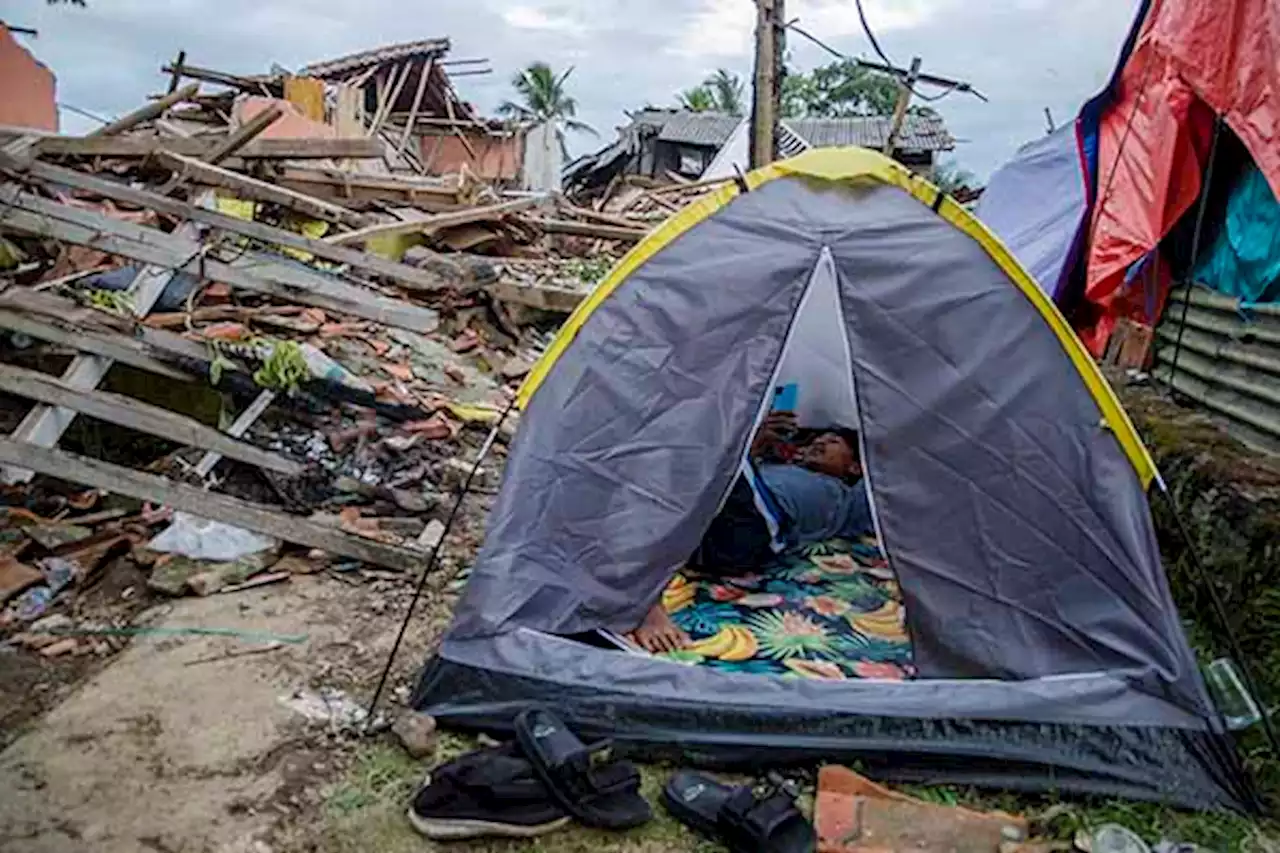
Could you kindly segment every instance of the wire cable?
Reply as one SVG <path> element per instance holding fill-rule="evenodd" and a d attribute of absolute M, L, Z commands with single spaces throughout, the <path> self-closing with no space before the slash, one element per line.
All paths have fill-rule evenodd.
<path fill-rule="evenodd" d="M 444 544 L 455 522 L 461 506 L 470 492 L 472 483 L 481 465 L 492 448 L 503 425 L 517 405 L 519 397 L 515 395 L 494 425 L 461 487 L 441 532 L 420 575 L 414 595 L 407 610 L 367 710 L 364 723 L 366 730 L 373 725 L 375 711 L 416 608 L 438 559 Z"/>
<path fill-rule="evenodd" d="M 852 63 L 860 67 L 887 73 L 905 83 L 905 75 L 893 63 L 885 62 L 888 70 L 841 52 L 798 25 L 798 18 L 786 24 L 785 27 L 806 39 L 839 60 Z M 962 92 L 971 94 L 985 102 L 989 101 L 987 97 L 968 83 L 951 81 L 934 83 L 927 81 L 932 85 L 944 86 L 944 91 L 934 95 L 927 95 L 918 91 L 914 86 L 910 88 L 914 96 L 925 102 L 937 102 L 956 92 Z"/>

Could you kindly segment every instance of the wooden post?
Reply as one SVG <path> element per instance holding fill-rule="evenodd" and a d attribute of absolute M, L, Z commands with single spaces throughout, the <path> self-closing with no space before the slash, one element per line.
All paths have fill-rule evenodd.
<path fill-rule="evenodd" d="M 755 69 L 753 88 L 753 104 L 751 132 L 750 164 L 753 169 L 771 163 L 776 157 L 777 124 L 780 117 L 781 97 L 781 72 L 784 50 L 783 40 L 785 29 L 785 0 L 756 0 L 757 16 Z"/>
<path fill-rule="evenodd" d="M 172 65 L 171 77 L 166 94 L 171 94 L 175 92 L 183 76 L 183 68 L 186 58 L 186 54 L 185 50 L 180 50 Z"/>
<path fill-rule="evenodd" d="M 912 64 L 905 78 L 899 79 L 899 95 L 893 116 L 889 132 L 886 139 L 883 153 L 887 156 L 892 157 L 906 117 L 915 84 L 919 76 L 922 60 L 919 56 L 913 58 Z"/>
<path fill-rule="evenodd" d="M 199 88 L 199 83 L 194 83 L 173 92 L 89 133 L 89 137 L 111 136 L 120 133 L 146 121 L 160 116 L 170 107 L 195 96 Z"/>
<path fill-rule="evenodd" d="M 242 149 L 283 115 L 283 109 L 277 104 L 269 107 L 242 125 L 203 159 L 207 164 L 216 165 Z"/>

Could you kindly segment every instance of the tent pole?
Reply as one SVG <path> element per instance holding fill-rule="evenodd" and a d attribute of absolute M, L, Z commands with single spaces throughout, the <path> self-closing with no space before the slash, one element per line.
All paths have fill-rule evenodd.
<path fill-rule="evenodd" d="M 1222 126 L 1222 115 L 1216 115 L 1208 163 L 1205 174 L 1193 235 L 1190 270 L 1193 277 L 1199 258 L 1204 222 L 1215 171 L 1218 147 Z M 1189 280 L 1187 293 L 1183 303 L 1177 337 L 1167 385 L 1167 390 L 1171 393 L 1176 390 L 1174 385 L 1191 298 L 1191 290 L 1194 286 L 1194 280 Z"/>
<path fill-rule="evenodd" d="M 1245 655 L 1230 621 L 1226 607 L 1207 570 L 1200 558 L 1198 549 L 1187 527 L 1175 498 L 1161 478 L 1158 482 L 1160 490 L 1168 502 L 1198 581 L 1208 592 L 1212 607 L 1226 637 L 1228 652 L 1237 664 L 1247 689 L 1258 704 L 1263 727 L 1274 756 L 1280 756 L 1280 740 L 1274 727 L 1267 704 L 1258 687 L 1258 683 L 1254 676 L 1253 669 Z"/>
<path fill-rule="evenodd" d="M 514 396 L 493 427 L 481 448 L 456 498 L 444 525 L 444 529 L 437 541 L 421 574 L 413 597 L 407 610 L 367 710 L 363 729 L 367 734 L 374 719 L 374 714 L 401 645 L 417 605 L 425 589 L 427 580 L 436 564 L 444 544 L 454 524 L 462 504 L 468 495 L 478 470 L 492 448 L 503 425 L 518 403 L 519 396 Z"/>

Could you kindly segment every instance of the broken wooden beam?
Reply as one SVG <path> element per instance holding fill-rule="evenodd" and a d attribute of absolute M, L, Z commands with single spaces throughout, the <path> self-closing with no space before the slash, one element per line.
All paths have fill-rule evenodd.
<path fill-rule="evenodd" d="M 0 164 L 16 172 L 53 184 L 68 186 L 159 213 L 205 224 L 224 231 L 255 239 L 268 244 L 296 249 L 327 260 L 387 278 L 407 289 L 430 292 L 461 285 L 468 273 L 440 256 L 441 269 L 456 268 L 456 276 L 446 277 L 383 258 L 377 255 L 306 237 L 295 232 L 231 216 L 148 191 L 75 170 L 35 161 L 22 165 L 0 153 Z"/>
<path fill-rule="evenodd" d="M 636 228 L 627 228 L 611 225 L 577 222 L 534 217 L 521 217 L 521 221 L 545 232 L 604 239 L 637 242 L 647 235 L 648 231 Z"/>
<path fill-rule="evenodd" d="M 194 381 L 198 378 L 186 373 L 155 357 L 143 342 L 117 333 L 79 329 L 74 323 L 62 323 L 50 318 L 39 318 L 0 308 L 0 327 L 41 340 L 101 356 L 163 377 L 180 381 Z"/>
<path fill-rule="evenodd" d="M 199 83 L 194 83 L 172 92 L 157 100 L 147 104 L 87 134 L 85 138 L 97 138 L 114 136 L 147 121 L 160 116 L 169 108 L 196 95 L 199 88 Z"/>
<path fill-rule="evenodd" d="M 588 295 L 590 291 L 582 291 L 546 285 L 529 285 L 500 281 L 486 286 L 485 289 L 492 297 L 501 301 L 556 313 L 571 314 Z"/>
<path fill-rule="evenodd" d="M 71 409 L 84 415 L 191 447 L 213 451 L 234 459 L 288 476 L 300 476 L 304 470 L 304 465 L 233 438 L 190 418 L 126 396 L 97 390 L 78 389 L 62 383 L 53 376 L 11 365 L 0 364 L 0 390 L 48 405 Z"/>
<path fill-rule="evenodd" d="M 164 150 L 203 160 L 218 148 L 220 141 L 198 138 L 167 138 L 132 136 L 110 137 L 41 137 L 33 143 L 32 151 L 42 157 L 95 157 L 144 159 Z M 235 154 L 238 159 L 375 159 L 383 156 L 384 146 L 379 139 L 257 139 Z"/>
<path fill-rule="evenodd" d="M 401 571 L 416 571 L 425 567 L 424 555 L 417 551 L 358 537 L 331 526 L 285 513 L 277 509 L 175 482 L 166 478 L 55 449 L 34 447 L 3 438 L 0 442 L 0 462 L 32 469 L 40 474 L 147 501 L 284 540 Z"/>
<path fill-rule="evenodd" d="M 318 272 L 261 253 L 239 253 L 225 261 L 217 259 L 210 244 L 113 218 L 100 213 L 60 204 L 22 191 L 17 185 L 0 186 L 0 228 L 7 227 L 171 269 L 189 271 L 206 279 L 298 303 L 427 334 L 439 326 L 436 312 L 399 300 L 387 298 Z"/>
<path fill-rule="evenodd" d="M 155 160 L 185 182 L 231 190 L 240 198 L 274 204 L 304 216 L 357 228 L 368 224 L 368 217 L 344 207 L 264 181 L 162 149 L 155 156 Z"/>
<path fill-rule="evenodd" d="M 541 195 L 493 205 L 477 207 L 424 218 L 370 226 L 359 230 L 335 235 L 325 238 L 327 242 L 338 245 L 360 244 L 374 238 L 416 233 L 431 233 L 443 229 L 481 221 L 494 220 L 545 203 L 547 199 Z"/>
<path fill-rule="evenodd" d="M 217 145 L 209 154 L 199 159 L 211 165 L 217 165 L 243 149 L 285 113 L 279 104 L 274 104 L 235 130 L 224 140 Z"/>
<path fill-rule="evenodd" d="M 451 212 L 461 208 L 460 191 L 458 185 L 446 185 L 439 182 L 413 181 L 388 177 L 350 174 L 335 175 L 317 170 L 290 168 L 271 179 L 276 185 L 314 197 L 336 202 L 349 206 L 359 206 L 406 205 L 432 212 Z"/>
<path fill-rule="evenodd" d="M 181 63 L 164 65 L 160 72 L 233 88 L 250 94 L 276 96 L 282 93 L 282 84 L 275 78 L 251 77 L 236 75 Z"/>

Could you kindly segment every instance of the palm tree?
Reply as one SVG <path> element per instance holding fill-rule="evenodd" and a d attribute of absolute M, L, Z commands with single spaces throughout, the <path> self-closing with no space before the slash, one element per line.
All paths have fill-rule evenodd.
<path fill-rule="evenodd" d="M 679 107 L 684 110 L 699 112 L 715 111 L 717 107 L 715 97 L 709 88 L 705 86 L 699 86 L 686 90 L 679 94 Z"/>
<path fill-rule="evenodd" d="M 566 142 L 566 131 L 583 132 L 598 135 L 592 127 L 574 118 L 578 107 L 576 99 L 566 94 L 564 84 L 573 71 L 572 66 L 558 78 L 546 62 L 536 62 L 512 77 L 512 86 L 520 97 L 521 103 L 510 100 L 503 102 L 498 108 L 499 115 L 524 121 L 553 124 L 563 153 L 568 157 Z"/>
<path fill-rule="evenodd" d="M 739 76 L 724 68 L 720 68 L 704 80 L 702 88 L 707 89 L 714 103 L 714 111 L 733 116 L 741 116 L 745 113 L 744 102 L 745 87 Z"/>

